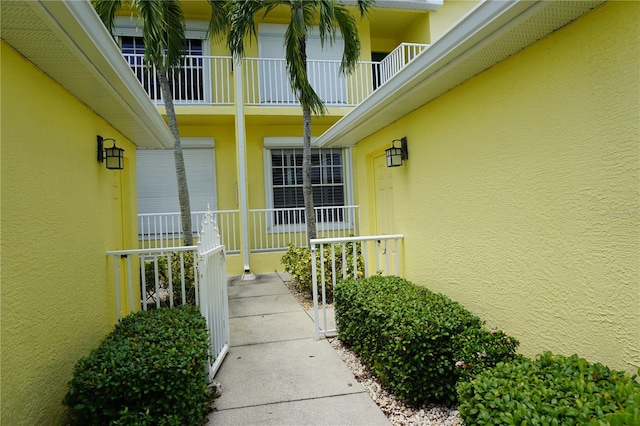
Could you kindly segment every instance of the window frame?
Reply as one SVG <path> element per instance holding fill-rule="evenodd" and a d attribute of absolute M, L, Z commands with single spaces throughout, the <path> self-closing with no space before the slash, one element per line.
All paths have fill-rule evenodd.
<path fill-rule="evenodd" d="M 264 175 L 265 187 L 265 201 L 266 209 L 271 212 L 275 209 L 274 204 L 274 190 L 272 170 L 272 150 L 281 149 L 303 149 L 303 137 L 264 137 L 263 142 Z M 353 183 L 351 161 L 351 147 L 340 148 L 342 156 L 344 201 L 344 205 L 340 206 L 327 206 L 327 208 L 336 207 L 340 207 L 345 208 L 354 206 L 353 193 Z M 298 232 L 302 232 L 306 231 L 306 223 L 279 224 L 275 223 L 274 214 L 267 214 L 267 233 Z M 347 212 L 344 216 L 344 220 L 338 221 L 316 222 L 317 232 L 336 230 L 355 227 L 355 217 Z M 314 142 L 318 138 L 313 137 L 311 143 L 311 149 L 323 149 Z M 313 206 L 317 208 L 321 206 Z"/>

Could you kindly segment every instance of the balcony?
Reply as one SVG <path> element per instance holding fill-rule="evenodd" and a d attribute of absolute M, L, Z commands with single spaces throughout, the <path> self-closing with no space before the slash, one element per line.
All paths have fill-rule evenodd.
<path fill-rule="evenodd" d="M 428 47 L 423 44 L 403 43 L 380 62 L 358 62 L 353 72 L 349 75 L 340 72 L 340 62 L 309 60 L 308 67 L 311 84 L 328 107 L 353 107 L 370 95 L 373 91 L 390 79 Z M 219 56 L 189 56 L 183 58 L 183 65 L 180 72 L 169 79 L 175 105 L 201 105 L 210 106 L 235 104 L 234 81 L 234 65 L 231 57 Z M 246 58 L 243 62 L 243 77 L 244 105 L 255 106 L 297 106 L 299 103 L 290 87 L 284 59 Z M 161 90 L 156 78 L 154 67 L 147 68 L 142 54 L 123 54 L 138 79 L 156 105 L 163 105 Z"/>

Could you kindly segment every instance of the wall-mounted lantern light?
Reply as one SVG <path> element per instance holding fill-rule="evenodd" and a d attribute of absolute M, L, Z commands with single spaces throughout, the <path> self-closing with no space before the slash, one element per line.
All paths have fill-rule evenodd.
<path fill-rule="evenodd" d="M 99 135 L 97 137 L 97 156 L 98 162 L 106 162 L 106 169 L 121 170 L 124 168 L 124 156 L 123 158 L 124 149 L 117 147 L 115 139 L 111 138 L 104 138 Z M 112 141 L 114 145 L 110 148 L 104 148 L 104 141 Z"/>
<path fill-rule="evenodd" d="M 385 150 L 386 153 L 387 167 L 397 167 L 402 165 L 403 160 L 407 160 L 408 158 L 407 137 L 402 137 L 401 139 L 397 139 L 392 141 L 392 147 Z M 400 142 L 400 147 L 396 147 L 396 142 Z"/>

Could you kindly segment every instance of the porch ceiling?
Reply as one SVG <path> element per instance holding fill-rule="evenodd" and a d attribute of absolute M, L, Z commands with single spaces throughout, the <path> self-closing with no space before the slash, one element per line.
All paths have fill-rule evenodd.
<path fill-rule="evenodd" d="M 607 0 L 527 1 L 515 1 L 489 0 L 478 5 L 445 34 L 402 70 L 384 84 L 316 140 L 319 146 L 334 147 L 351 146 L 445 93 L 469 79 L 521 50 L 605 2 Z"/>
<path fill-rule="evenodd" d="M 103 118 L 128 138 L 141 147 L 169 147 L 173 145 L 170 131 L 122 56 L 118 48 L 88 1 L 25 1 L 1 0 L 0 5 L 0 38 Z"/>

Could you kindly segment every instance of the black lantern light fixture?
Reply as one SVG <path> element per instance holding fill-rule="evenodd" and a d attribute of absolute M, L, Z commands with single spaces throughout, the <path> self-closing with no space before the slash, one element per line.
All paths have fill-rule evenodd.
<path fill-rule="evenodd" d="M 397 167 L 402 165 L 403 160 L 407 160 L 408 158 L 407 137 L 402 137 L 401 139 L 397 139 L 392 141 L 392 147 L 385 150 L 386 153 L 387 167 Z M 400 142 L 400 147 L 396 147 L 396 142 Z"/>
<path fill-rule="evenodd" d="M 104 138 L 99 135 L 97 137 L 97 159 L 99 163 L 105 162 L 106 168 L 114 170 L 122 170 L 124 167 L 124 149 L 117 147 L 115 139 L 111 138 Z M 112 141 L 114 145 L 110 148 L 104 148 L 104 141 Z"/>

